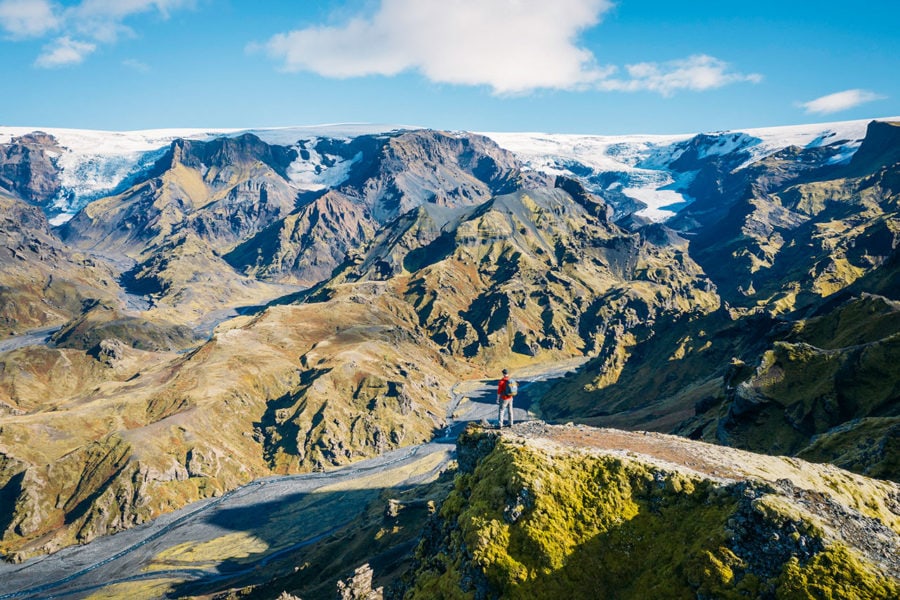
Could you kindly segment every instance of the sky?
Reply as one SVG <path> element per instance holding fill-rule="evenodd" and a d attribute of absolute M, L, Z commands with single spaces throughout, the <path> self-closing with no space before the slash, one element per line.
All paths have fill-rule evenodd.
<path fill-rule="evenodd" d="M 668 134 L 900 116 L 900 3 L 895 0 L 743 0 L 327 0 L 0 0 L 0 126 L 125 130 L 168 128 L 248 128 L 345 123 L 371 123 L 453 130 L 609 134 Z"/>

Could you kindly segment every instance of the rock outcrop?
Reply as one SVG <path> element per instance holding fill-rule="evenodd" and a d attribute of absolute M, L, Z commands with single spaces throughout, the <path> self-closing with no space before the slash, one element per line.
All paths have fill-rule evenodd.
<path fill-rule="evenodd" d="M 38 131 L 13 139 L 7 144 L 0 144 L 0 190 L 22 199 L 33 205 L 48 207 L 60 192 L 59 169 L 54 159 L 54 154 L 58 154 L 60 149 L 52 136 Z"/>
<path fill-rule="evenodd" d="M 416 565 L 407 577 L 405 598 L 462 597 L 487 598 L 643 598 L 652 597 L 759 598 L 806 597 L 822 589 L 845 597 L 892 598 L 900 591 L 900 509 L 896 484 L 867 479 L 830 466 L 813 465 L 792 459 L 769 457 L 663 435 L 568 426 L 552 427 L 534 421 L 500 433 L 471 428 L 460 438 L 460 470 L 455 486 L 419 545 Z"/>

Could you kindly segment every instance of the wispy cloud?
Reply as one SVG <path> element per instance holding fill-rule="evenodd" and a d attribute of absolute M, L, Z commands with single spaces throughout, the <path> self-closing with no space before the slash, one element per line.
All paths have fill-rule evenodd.
<path fill-rule="evenodd" d="M 707 90 L 738 82 L 759 82 L 761 75 L 740 73 L 719 59 L 701 54 L 666 63 L 638 63 L 621 68 L 600 64 L 593 52 L 577 44 L 580 33 L 598 24 L 614 3 L 608 0 L 474 0 L 382 0 L 372 16 L 354 18 L 342 26 L 316 26 L 274 35 L 264 44 L 250 47 L 263 49 L 288 72 L 308 71 L 327 77 L 344 78 L 374 75 L 391 76 L 415 70 L 433 82 L 467 85 L 486 85 L 496 94 L 519 94 L 541 89 L 598 89 L 608 91 L 651 91 L 667 96 L 681 90 Z"/>
<path fill-rule="evenodd" d="M 54 68 L 67 66 L 81 63 L 85 58 L 96 50 L 96 45 L 88 42 L 81 42 L 70 39 L 67 35 L 53 41 L 52 43 L 45 46 L 43 51 L 36 61 L 36 65 L 43 68 Z"/>
<path fill-rule="evenodd" d="M 98 44 L 113 44 L 123 35 L 136 35 L 124 21 L 142 13 L 154 13 L 166 19 L 172 10 L 193 6 L 196 0 L 85 0 L 72 4 L 64 4 L 47 0 L 0 0 L 0 27 L 11 39 L 37 38 L 53 35 L 58 36 L 48 43 L 35 61 L 35 65 L 41 67 L 56 67 L 78 64 L 98 48 Z"/>
<path fill-rule="evenodd" d="M 126 59 L 122 61 L 122 65 L 132 70 L 143 73 L 149 72 L 151 69 L 149 65 L 139 60 L 135 59 Z"/>
<path fill-rule="evenodd" d="M 843 111 L 851 109 L 868 102 L 885 99 L 887 97 L 867 90 L 859 89 L 851 89 L 823 96 L 819 98 L 806 102 L 800 103 L 799 106 L 805 109 L 805 112 L 811 114 L 829 114 Z"/>
<path fill-rule="evenodd" d="M 597 86 L 604 90 L 627 91 L 649 91 L 658 93 L 664 96 L 670 96 L 679 90 L 702 91 L 718 88 L 734 83 L 743 82 L 759 83 L 762 79 L 761 74 L 744 74 L 733 70 L 729 64 L 714 57 L 702 54 L 662 63 L 648 62 L 634 64 L 625 66 L 626 78 L 611 77 L 600 82 Z"/>
<path fill-rule="evenodd" d="M 55 6 L 46 0 L 1 0 L 0 5 L 0 26 L 6 33 L 14 38 L 24 38 L 41 36 L 48 32 L 55 30 L 61 23 L 56 13 Z"/>

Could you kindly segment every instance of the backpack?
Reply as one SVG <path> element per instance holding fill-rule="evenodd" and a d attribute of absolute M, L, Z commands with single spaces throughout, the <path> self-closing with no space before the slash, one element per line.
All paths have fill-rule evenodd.
<path fill-rule="evenodd" d="M 508 379 L 506 383 L 505 390 L 505 395 L 511 396 L 515 396 L 518 391 L 518 384 L 516 380 L 512 379 Z"/>

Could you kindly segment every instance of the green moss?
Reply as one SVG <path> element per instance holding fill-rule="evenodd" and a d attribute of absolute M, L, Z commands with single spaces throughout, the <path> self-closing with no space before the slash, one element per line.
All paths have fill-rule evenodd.
<path fill-rule="evenodd" d="M 720 494 L 709 484 L 678 475 L 661 473 L 617 458 L 592 456 L 554 457 L 501 440 L 496 450 L 481 462 L 472 475 L 459 476 L 456 488 L 442 507 L 441 516 L 456 523 L 452 536 L 463 544 L 474 568 L 485 576 L 489 586 L 505 598 L 696 597 L 697 592 L 725 598 L 756 589 L 759 581 L 743 572 L 741 559 L 726 548 L 725 523 L 736 508 L 736 500 L 727 494 Z M 437 597 L 457 597 L 446 590 L 471 591 L 461 588 L 459 559 L 446 554 L 441 558 L 445 566 L 442 575 L 433 570 L 408 596 L 421 599 L 441 589 Z"/>
<path fill-rule="evenodd" d="M 885 418 L 873 417 L 856 421 L 817 437 L 811 444 L 796 455 L 806 460 L 817 462 L 829 462 L 843 468 L 872 477 L 900 482 L 900 417 Z"/>
<path fill-rule="evenodd" d="M 768 494 L 748 501 L 749 489 L 721 485 L 614 457 L 574 453 L 561 455 L 500 438 L 493 452 L 482 459 L 472 473 L 461 475 L 441 511 L 444 537 L 437 544 L 432 538 L 428 557 L 420 546 L 420 565 L 406 598 L 467 598 L 477 596 L 530 599 L 581 598 L 745 598 L 771 594 L 777 589 L 780 598 L 896 598 L 896 584 L 882 579 L 842 547 L 821 549 L 821 531 L 793 511 L 790 502 Z M 786 543 L 769 549 L 774 531 L 786 536 Z M 804 536 L 808 552 L 797 554 L 790 549 Z M 819 593 L 824 589 L 833 589 L 832 596 Z"/>
<path fill-rule="evenodd" d="M 780 600 L 834 599 L 851 600 L 864 600 L 891 599 L 900 597 L 900 586 L 896 581 L 885 578 L 864 565 L 843 545 L 835 545 L 818 554 L 805 565 L 801 566 L 796 559 L 789 560 L 777 582 L 776 597 Z"/>

